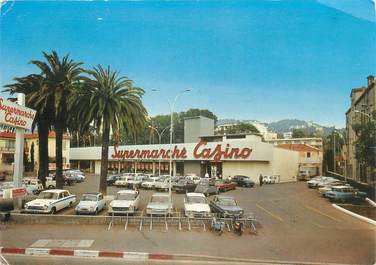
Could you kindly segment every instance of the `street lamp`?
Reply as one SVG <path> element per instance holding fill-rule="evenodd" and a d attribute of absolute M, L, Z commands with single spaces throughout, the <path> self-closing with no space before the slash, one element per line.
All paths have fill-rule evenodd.
<path fill-rule="evenodd" d="M 159 149 L 160 151 L 161 139 L 163 135 L 165 131 L 166 132 L 167 129 L 170 128 L 171 125 L 169 125 L 160 132 L 158 131 L 156 127 L 150 126 L 148 127 L 151 129 L 155 131 L 156 132 L 157 132 L 159 139 Z M 158 165 L 159 177 L 161 173 L 160 167 L 161 161 L 161 159 L 159 155 Z"/>
<path fill-rule="evenodd" d="M 173 113 L 176 102 L 180 95 L 185 94 L 183 93 L 189 92 L 192 90 L 190 89 L 187 89 L 180 91 L 175 97 L 173 102 L 170 102 L 170 100 L 167 100 L 168 103 L 170 108 L 170 128 L 171 126 L 170 133 L 170 145 L 169 165 L 169 189 L 169 202 L 171 206 L 171 180 L 173 172 L 172 167 L 172 147 L 173 129 L 174 129 L 173 124 Z M 155 92 L 159 91 L 156 89 L 151 89 L 151 91 Z"/>

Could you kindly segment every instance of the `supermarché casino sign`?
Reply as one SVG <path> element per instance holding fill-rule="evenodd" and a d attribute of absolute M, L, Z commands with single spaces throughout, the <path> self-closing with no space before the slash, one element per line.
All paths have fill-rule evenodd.
<path fill-rule="evenodd" d="M 33 121 L 35 117 L 36 113 L 36 111 L 26 107 L 22 106 L 19 105 L 10 101 L 0 98 L 0 124 L 8 125 L 8 126 L 21 128 L 26 129 L 31 129 Z"/>
<path fill-rule="evenodd" d="M 249 160 L 250 156 L 252 155 L 253 149 L 248 147 L 234 147 L 229 143 L 208 143 L 204 141 L 200 141 L 198 144 L 193 144 L 173 145 L 172 151 L 168 147 L 168 145 L 164 145 L 160 148 L 145 148 L 126 149 L 118 146 L 114 146 L 113 151 L 111 155 L 111 159 L 130 160 L 139 159 L 154 160 L 161 159 L 165 160 L 170 158 L 171 155 L 174 160 L 210 160 L 214 161 L 229 160 Z"/>

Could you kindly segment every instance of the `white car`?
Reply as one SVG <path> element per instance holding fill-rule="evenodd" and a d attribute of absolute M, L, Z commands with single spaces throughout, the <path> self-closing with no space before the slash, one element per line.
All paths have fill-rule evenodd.
<path fill-rule="evenodd" d="M 154 193 L 151 198 L 151 199 L 146 208 L 146 214 L 149 215 L 155 215 L 164 216 L 168 215 L 172 213 L 173 207 L 172 198 L 170 198 L 168 193 Z"/>
<path fill-rule="evenodd" d="M 326 182 L 330 183 L 329 182 L 334 180 L 334 178 L 330 177 L 322 176 L 318 176 L 308 181 L 307 182 L 308 187 L 311 188 L 317 188 L 317 186 L 321 183 Z"/>
<path fill-rule="evenodd" d="M 81 199 L 79 203 L 75 208 L 75 213 L 78 214 L 94 214 L 96 215 L 105 208 L 106 204 L 102 193 L 87 193 L 83 194 Z"/>
<path fill-rule="evenodd" d="M 111 202 L 109 206 L 108 212 L 110 215 L 117 214 L 131 214 L 135 213 L 138 209 L 139 208 L 140 200 L 139 192 L 135 190 L 121 190 L 117 192 L 116 198 L 112 201 Z"/>
<path fill-rule="evenodd" d="M 195 174 L 189 174 L 185 176 L 185 179 L 193 181 L 196 185 L 197 184 L 202 180 L 200 179 L 203 179 Z"/>
<path fill-rule="evenodd" d="M 35 178 L 24 178 L 22 181 L 23 186 L 26 187 L 28 194 L 35 194 L 33 195 L 39 194 L 42 190 L 43 192 L 43 186 L 40 180 L 39 180 Z"/>
<path fill-rule="evenodd" d="M 184 202 L 184 210 L 185 216 L 192 218 L 197 217 L 209 217 L 211 213 L 209 204 L 204 194 L 200 193 L 188 193 L 185 195 Z"/>
<path fill-rule="evenodd" d="M 263 176 L 263 183 L 268 184 L 275 184 L 276 182 L 276 177 L 274 176 Z"/>
<path fill-rule="evenodd" d="M 134 177 L 130 175 L 127 175 L 120 177 L 120 179 L 115 181 L 114 185 L 118 187 L 124 187 L 128 185 L 128 181 L 132 180 Z"/>
<path fill-rule="evenodd" d="M 40 192 L 39 198 L 26 203 L 24 207 L 26 213 L 49 213 L 53 214 L 62 209 L 73 206 L 76 201 L 76 196 L 69 193 L 69 191 L 60 189 L 51 189 L 53 190 L 48 190 Z"/>
<path fill-rule="evenodd" d="M 169 187 L 169 178 L 164 178 L 163 180 L 159 180 L 156 182 L 155 182 L 154 186 L 155 190 L 160 191 L 168 191 Z"/>
<path fill-rule="evenodd" d="M 318 192 L 324 197 L 325 197 L 325 193 L 332 190 L 333 187 L 340 186 L 345 186 L 352 187 L 348 184 L 346 184 L 341 181 L 337 182 L 331 183 L 325 185 L 318 188 Z"/>
<path fill-rule="evenodd" d="M 50 177 L 46 177 L 46 181 L 45 185 L 47 187 L 45 188 L 52 189 L 56 188 L 56 180 L 52 179 L 54 178 L 52 177 L 48 176 Z"/>
<path fill-rule="evenodd" d="M 144 180 L 141 184 L 141 187 L 145 189 L 153 189 L 155 184 L 159 179 L 159 177 L 150 177 L 150 178 L 145 181 Z"/>
<path fill-rule="evenodd" d="M 140 187 L 142 183 L 147 177 L 142 175 L 141 175 L 134 177 L 134 178 L 127 181 L 127 186 L 133 188 L 138 188 Z"/>

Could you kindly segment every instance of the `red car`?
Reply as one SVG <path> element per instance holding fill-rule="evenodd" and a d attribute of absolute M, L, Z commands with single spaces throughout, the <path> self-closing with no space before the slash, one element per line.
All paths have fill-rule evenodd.
<path fill-rule="evenodd" d="M 229 181 L 230 180 L 218 180 L 217 182 L 216 180 L 215 186 L 220 190 L 218 191 L 223 192 L 231 190 L 235 190 L 237 185 L 237 183 Z"/>

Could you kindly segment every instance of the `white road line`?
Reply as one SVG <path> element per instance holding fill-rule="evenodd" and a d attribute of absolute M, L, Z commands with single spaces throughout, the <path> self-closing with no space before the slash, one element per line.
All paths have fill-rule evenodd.
<path fill-rule="evenodd" d="M 88 248 L 91 247 L 94 242 L 94 240 L 79 240 L 81 241 L 77 244 L 77 248 L 78 247 Z"/>
<path fill-rule="evenodd" d="M 34 248 L 40 247 L 44 247 L 48 245 L 51 241 L 52 240 L 46 239 L 42 239 L 38 240 L 31 245 L 30 247 L 36 247 Z"/>

